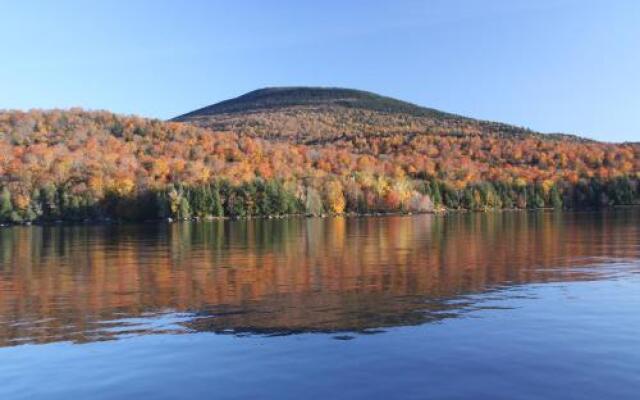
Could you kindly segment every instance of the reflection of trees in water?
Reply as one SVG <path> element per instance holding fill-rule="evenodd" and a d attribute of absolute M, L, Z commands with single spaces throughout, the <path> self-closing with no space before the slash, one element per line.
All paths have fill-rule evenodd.
<path fill-rule="evenodd" d="M 230 329 L 265 332 L 330 331 L 353 330 L 422 323 L 456 315 L 465 307 L 446 301 L 497 287 L 522 283 L 593 278 L 595 271 L 574 268 L 593 264 L 595 259 L 638 259 L 638 212 L 631 210 L 605 214 L 518 213 L 401 217 L 262 220 L 163 225 L 11 228 L 0 232 L 0 344 L 17 339 L 38 342 L 66 339 L 83 341 L 102 336 L 104 326 L 95 322 L 169 310 L 193 312 L 199 317 L 185 324 L 191 329 L 220 331 Z"/>

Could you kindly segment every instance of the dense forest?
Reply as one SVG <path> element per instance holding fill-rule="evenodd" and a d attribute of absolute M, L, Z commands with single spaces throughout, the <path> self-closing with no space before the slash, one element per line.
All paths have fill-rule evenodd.
<path fill-rule="evenodd" d="M 537 134 L 528 129 L 497 122 L 477 120 L 425 107 L 364 91 L 336 88 L 284 87 L 259 89 L 238 97 L 205 107 L 177 117 L 172 120 L 189 123 L 222 132 L 229 131 L 248 136 L 282 140 L 304 144 L 311 144 L 356 137 L 424 134 L 457 135 L 530 136 Z M 578 140 L 584 139 L 563 135 L 545 135 L 545 137 Z"/>
<path fill-rule="evenodd" d="M 284 109 L 270 103 L 268 110 L 219 114 L 203 126 L 203 119 L 178 123 L 75 109 L 64 111 L 0 112 L 0 222 L 14 222 L 111 219 L 116 220 L 142 220 L 163 218 L 278 216 L 288 214 L 321 214 L 471 210 L 562 208 L 588 208 L 640 204 L 640 145 L 600 143 L 567 136 L 541 134 L 503 124 L 479 121 L 445 114 L 410 114 L 377 107 L 333 105 L 327 108 L 326 99 L 317 106 L 295 104 Z M 301 135 L 288 135 L 306 123 Z"/>

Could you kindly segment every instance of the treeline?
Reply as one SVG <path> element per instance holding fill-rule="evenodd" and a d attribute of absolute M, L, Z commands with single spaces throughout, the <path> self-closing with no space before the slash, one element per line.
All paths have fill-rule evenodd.
<path fill-rule="evenodd" d="M 640 205 L 640 181 L 626 176 L 605 182 L 595 179 L 581 181 L 577 185 L 540 183 L 533 184 L 481 182 L 459 190 L 442 181 L 414 181 L 409 195 L 402 198 L 390 190 L 377 194 L 334 181 L 319 189 L 309 185 L 258 179 L 235 186 L 224 180 L 196 186 L 172 184 L 162 190 L 149 190 L 132 195 L 122 196 L 112 191 L 98 201 L 85 193 L 75 194 L 50 185 L 33 192 L 28 204 L 16 204 L 7 186 L 0 190 L 0 223 L 11 223 L 98 220 L 140 221 L 171 218 L 182 220 L 186 219 L 267 217 L 291 215 L 318 215 L 351 213 L 428 212 L 451 210 L 481 211 L 523 209 L 597 209 L 614 206 Z"/>
<path fill-rule="evenodd" d="M 269 141 L 244 134 L 216 132 L 188 124 L 117 115 L 107 112 L 55 111 L 0 112 L 0 222 L 15 222 L 99 219 L 138 220 L 165 218 L 243 217 L 294 214 L 327 214 L 387 212 L 424 212 L 449 209 L 480 210 L 546 208 L 591 208 L 638 203 L 638 181 L 640 177 L 640 145 L 603 143 L 549 138 L 543 135 L 512 135 L 508 137 L 440 124 L 425 132 L 410 124 L 405 126 L 403 133 L 389 133 L 382 129 L 352 136 L 343 134 L 332 140 L 306 145 L 277 140 Z M 380 128 L 393 117 L 380 114 L 371 126 Z M 331 114 L 339 123 L 341 114 Z"/>
<path fill-rule="evenodd" d="M 129 221 L 139 221 L 166 218 L 182 219 L 216 217 L 241 217 L 291 215 L 305 212 L 305 204 L 284 188 L 282 182 L 256 180 L 235 187 L 226 181 L 192 187 L 176 184 L 161 190 L 149 190 L 132 195 L 122 196 L 115 192 L 110 192 L 102 200 L 93 199 L 88 193 L 71 193 L 62 188 L 50 186 L 34 191 L 28 204 L 17 204 L 13 201 L 9 189 L 5 187 L 0 190 L 0 222 L 8 223 L 101 220 L 111 219 Z"/>
<path fill-rule="evenodd" d="M 423 191 L 433 199 L 435 205 L 444 207 L 448 209 L 459 209 L 481 211 L 507 209 L 597 209 L 615 206 L 640 205 L 640 184 L 638 179 L 626 177 L 620 177 L 612 180 L 604 181 L 596 179 L 582 180 L 574 185 L 566 182 L 557 184 L 546 182 L 530 184 L 519 182 L 509 184 L 501 182 L 494 183 L 488 182 L 473 184 L 461 190 L 457 190 L 446 184 L 435 182 L 425 183 Z"/>

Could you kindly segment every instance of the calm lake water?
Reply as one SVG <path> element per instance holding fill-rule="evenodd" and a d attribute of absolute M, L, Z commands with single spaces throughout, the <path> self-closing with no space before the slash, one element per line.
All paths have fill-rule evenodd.
<path fill-rule="evenodd" d="M 181 398 L 374 399 L 639 399 L 640 391 L 640 211 L 631 209 L 596 213 L 517 213 L 351 218 L 266 220 L 112 226 L 22 227 L 0 229 L 0 399 L 177 399 Z"/>

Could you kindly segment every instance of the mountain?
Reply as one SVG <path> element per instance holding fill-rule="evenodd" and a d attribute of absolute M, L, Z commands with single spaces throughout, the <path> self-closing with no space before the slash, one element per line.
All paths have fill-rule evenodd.
<path fill-rule="evenodd" d="M 479 134 L 507 136 L 536 134 L 530 130 L 502 123 L 477 120 L 421 106 L 369 92 L 351 89 L 311 87 L 281 87 L 259 89 L 229 100 L 224 101 L 175 117 L 173 121 L 185 122 L 219 131 L 231 131 L 250 136 L 284 140 L 307 144 L 340 140 L 355 137 L 397 134 Z"/>
<path fill-rule="evenodd" d="M 547 135 L 501 123 L 482 121 L 430 109 L 366 92 L 326 88 L 275 88 L 260 90 L 166 121 L 77 109 L 65 110 L 0 111 L 0 224 L 39 221 L 110 219 L 139 220 L 158 218 L 250 217 L 290 214 L 413 212 L 459 209 L 476 210 L 560 208 L 589 208 L 640 204 L 640 144 L 599 143 L 565 135 Z"/>
<path fill-rule="evenodd" d="M 341 88 L 303 87 L 274 87 L 255 90 L 238 97 L 217 103 L 200 109 L 176 118 L 176 120 L 184 120 L 192 116 L 211 115 L 230 113 L 240 113 L 261 111 L 286 107 L 305 106 L 336 106 L 390 113 L 403 113 L 418 116 L 429 116 L 444 117 L 450 115 L 437 110 L 423 107 L 417 105 L 365 91 Z"/>

